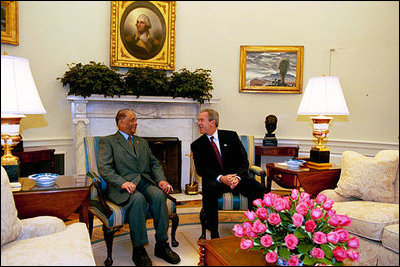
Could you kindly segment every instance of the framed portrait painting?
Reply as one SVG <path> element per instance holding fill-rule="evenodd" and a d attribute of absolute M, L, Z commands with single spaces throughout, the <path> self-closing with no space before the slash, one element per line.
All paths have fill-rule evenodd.
<path fill-rule="evenodd" d="M 303 68 L 304 46 L 240 46 L 240 92 L 271 93 L 301 93 L 302 91 Z"/>
<path fill-rule="evenodd" d="M 18 45 L 19 43 L 18 19 L 18 1 L 1 1 L 1 43 L 5 43 L 9 44 Z"/>
<path fill-rule="evenodd" d="M 117 67 L 151 67 L 157 69 L 175 70 L 175 30 L 176 8 L 176 1 L 111 1 L 111 26 L 110 65 Z"/>

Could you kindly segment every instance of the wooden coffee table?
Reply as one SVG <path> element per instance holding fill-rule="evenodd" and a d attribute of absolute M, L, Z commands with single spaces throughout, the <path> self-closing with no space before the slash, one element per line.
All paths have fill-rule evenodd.
<path fill-rule="evenodd" d="M 79 220 L 87 224 L 88 227 L 88 206 L 90 199 L 90 188 L 92 184 L 92 178 L 85 176 L 59 176 L 54 185 L 46 187 L 37 186 L 35 181 L 28 178 L 18 178 L 22 186 L 21 189 L 13 192 L 14 199 L 19 218 L 21 219 L 30 218 L 38 216 L 55 216 L 63 220 L 65 220 L 73 213 L 77 211 L 79 214 Z"/>
<path fill-rule="evenodd" d="M 200 247 L 200 260 L 198 264 L 200 266 L 274 266 L 266 262 L 261 250 L 259 251 L 242 250 L 240 247 L 240 241 L 241 239 L 235 236 L 229 236 L 231 237 L 226 237 L 208 240 L 204 239 L 200 239 L 197 243 Z"/>

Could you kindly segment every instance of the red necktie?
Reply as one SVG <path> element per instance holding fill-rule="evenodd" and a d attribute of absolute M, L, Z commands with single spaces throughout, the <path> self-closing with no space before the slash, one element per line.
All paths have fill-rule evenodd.
<path fill-rule="evenodd" d="M 211 144 L 215 152 L 219 163 L 221 167 L 222 169 L 223 167 L 223 165 L 221 157 L 218 149 L 217 146 L 214 141 L 214 137 L 212 135 L 210 138 L 211 142 Z"/>

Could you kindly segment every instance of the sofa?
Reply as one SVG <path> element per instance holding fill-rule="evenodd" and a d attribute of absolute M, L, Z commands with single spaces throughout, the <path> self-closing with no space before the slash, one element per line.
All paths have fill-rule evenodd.
<path fill-rule="evenodd" d="M 377 153 L 375 157 L 368 157 L 353 151 L 346 151 L 342 154 L 341 175 L 336 188 L 322 191 L 321 193 L 334 201 L 334 208 L 337 214 L 347 214 L 352 220 L 352 224 L 346 228 L 350 233 L 357 236 L 360 241 L 360 262 L 345 262 L 346 265 L 387 266 L 399 266 L 399 150 L 382 150 Z"/>
<path fill-rule="evenodd" d="M 62 220 L 56 217 L 50 216 L 40 216 L 21 220 L 17 217 L 17 213 L 8 176 L 2 165 L 1 168 L 1 266 L 31 266 L 46 265 L 59 266 L 63 265 L 70 266 L 96 266 L 93 254 L 89 234 L 86 224 L 78 222 L 66 226 Z"/>

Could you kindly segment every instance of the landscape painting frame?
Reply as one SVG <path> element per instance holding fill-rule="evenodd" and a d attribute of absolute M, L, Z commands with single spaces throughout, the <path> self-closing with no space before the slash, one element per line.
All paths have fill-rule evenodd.
<path fill-rule="evenodd" d="M 240 82 L 239 92 L 262 93 L 302 93 L 303 70 L 304 46 L 240 46 Z"/>
<path fill-rule="evenodd" d="M 19 45 L 19 30 L 18 7 L 18 1 L 1 1 L 1 43 L 3 43 L 15 45 Z"/>

